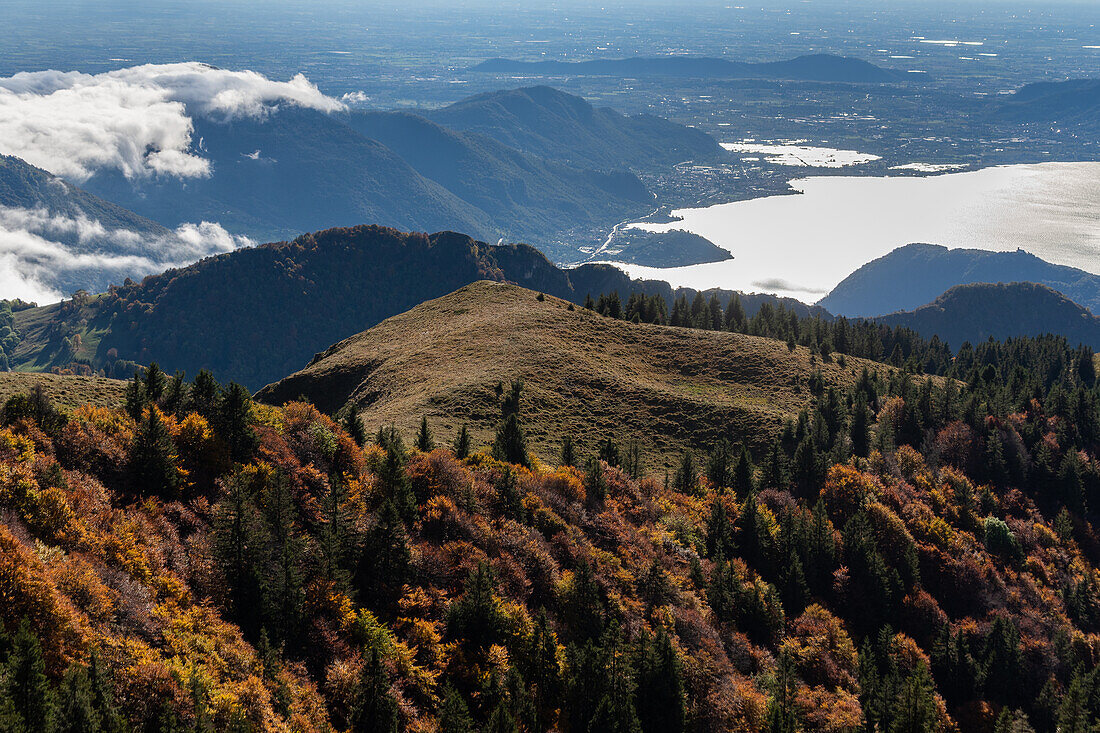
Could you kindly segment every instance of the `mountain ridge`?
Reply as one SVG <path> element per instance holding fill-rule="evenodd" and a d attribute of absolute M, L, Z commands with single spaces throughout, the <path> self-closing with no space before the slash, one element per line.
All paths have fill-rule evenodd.
<path fill-rule="evenodd" d="M 669 303 L 677 295 L 696 291 L 675 291 L 664 281 L 634 281 L 616 267 L 594 264 L 563 271 L 529 244 L 489 245 L 457 232 L 405 233 L 377 225 L 324 230 L 287 241 L 244 248 L 112 288 L 106 293 L 15 313 L 15 328 L 23 336 L 12 357 L 13 368 L 28 371 L 75 368 L 129 377 L 135 363 L 159 362 L 167 371 L 210 369 L 218 379 L 232 379 L 255 389 L 298 369 L 318 350 L 425 301 L 481 279 L 505 280 L 580 303 L 587 297 L 618 291 L 624 300 L 632 292 L 663 295 Z M 826 312 L 801 303 L 765 295 L 746 295 L 741 299 L 750 316 L 764 302 L 785 304 L 800 315 Z"/>
<path fill-rule="evenodd" d="M 745 438 L 760 451 L 766 447 L 762 436 L 771 435 L 811 401 L 807 382 L 815 368 L 829 384 L 853 384 L 865 361 L 853 358 L 845 365 L 815 362 L 805 346 L 790 350 L 785 342 L 761 337 L 615 320 L 514 284 L 482 280 L 422 304 L 321 350 L 306 367 L 260 389 L 255 398 L 275 405 L 304 396 L 324 411 L 334 412 L 349 402 L 357 407 L 369 428 L 392 424 L 409 435 L 425 414 L 436 434 L 451 435 L 464 420 L 476 439 L 489 439 L 496 422 L 494 383 L 523 379 L 525 399 L 542 422 L 528 425 L 529 437 L 544 460 L 554 458 L 572 414 L 578 449 L 594 451 L 600 437 L 611 434 L 651 444 L 666 462 L 686 447 L 711 444 L 723 437 L 736 444 Z"/>
<path fill-rule="evenodd" d="M 650 115 L 627 116 L 607 107 L 596 107 L 580 97 L 544 85 L 478 94 L 442 108 L 423 113 L 430 119 L 452 129 L 481 134 L 518 150 L 557 162 L 596 170 L 633 169 L 652 169 L 659 166 L 670 166 L 688 159 L 713 160 L 726 159 L 728 155 L 713 138 L 701 131 Z"/>
<path fill-rule="evenodd" d="M 500 58 L 489 59 L 471 67 L 470 71 L 492 73 L 532 73 L 616 76 L 659 76 L 709 78 L 742 78 L 807 81 L 861 82 L 882 83 L 902 80 L 903 75 L 860 59 L 829 54 L 810 54 L 787 60 L 755 63 L 703 56 L 673 56 L 606 59 L 572 62 L 550 60 L 542 61 L 522 61 Z"/>
<path fill-rule="evenodd" d="M 1071 345 L 1083 344 L 1100 351 L 1100 320 L 1088 310 L 1048 286 L 1027 282 L 1008 283 L 977 283 L 955 286 L 930 303 L 911 311 L 895 313 L 874 318 L 878 323 L 909 328 L 930 339 L 934 334 L 957 350 L 965 341 L 973 345 L 991 338 L 1001 340 L 1024 336 L 1038 336 L 1050 333 L 1066 337 Z"/>
<path fill-rule="evenodd" d="M 860 267 L 843 280 L 817 304 L 835 314 L 850 317 L 884 316 L 897 311 L 909 311 L 929 303 L 954 286 L 974 283 L 1033 282 L 1049 286 L 1094 312 L 1100 310 L 1100 277 L 1076 268 L 1049 263 L 1025 251 L 1001 252 L 964 248 L 952 249 L 939 245 L 914 243 L 903 246 Z"/>

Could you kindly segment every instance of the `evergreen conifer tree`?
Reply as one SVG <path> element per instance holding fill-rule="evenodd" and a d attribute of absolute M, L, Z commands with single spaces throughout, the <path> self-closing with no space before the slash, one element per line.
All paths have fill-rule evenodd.
<path fill-rule="evenodd" d="M 677 491 L 684 494 L 694 494 L 698 488 L 698 477 L 693 454 L 691 450 L 685 450 L 682 455 L 681 460 L 673 481 L 673 488 Z"/>
<path fill-rule="evenodd" d="M 434 450 L 435 446 L 433 437 L 425 415 L 422 418 L 416 440 L 416 446 L 419 451 L 426 453 Z"/>
<path fill-rule="evenodd" d="M 5 696 L 11 700 L 11 715 L 17 731 L 48 731 L 52 723 L 54 708 L 54 697 L 45 672 L 45 664 L 38 638 L 32 633 L 28 622 L 24 619 L 13 639 L 11 651 L 6 665 Z"/>
<path fill-rule="evenodd" d="M 526 437 L 516 414 L 509 414 L 501 424 L 497 431 L 492 450 L 493 457 L 499 460 L 524 466 L 529 468 L 530 460 L 527 450 Z"/>
<path fill-rule="evenodd" d="M 560 456 L 560 464 L 564 467 L 576 466 L 577 462 L 577 456 L 574 441 L 570 435 L 566 435 L 562 442 Z"/>
<path fill-rule="evenodd" d="M 164 393 L 167 383 L 167 377 L 156 362 L 152 362 L 145 370 L 144 389 L 146 399 L 151 402 L 159 403 Z"/>
<path fill-rule="evenodd" d="M 159 408 L 151 404 L 145 416 L 139 424 L 131 445 L 128 462 L 131 485 L 135 493 L 142 495 L 155 495 L 170 500 L 175 498 L 180 484 L 180 479 L 175 448 L 168 428 L 165 424 Z"/>
<path fill-rule="evenodd" d="M 462 460 L 468 457 L 470 453 L 471 441 L 467 426 L 464 424 L 460 427 L 453 444 L 453 453 L 457 459 Z"/>
<path fill-rule="evenodd" d="M 742 442 L 741 449 L 733 470 L 732 479 L 732 486 L 737 493 L 741 495 L 745 495 L 753 489 L 753 467 L 751 457 L 746 444 Z"/>
<path fill-rule="evenodd" d="M 680 660 L 666 632 L 660 626 L 656 638 L 651 640 L 648 634 L 644 634 L 639 642 L 635 665 L 637 680 L 635 699 L 640 726 L 643 733 L 680 733 L 687 728 L 687 712 L 684 682 Z"/>
<path fill-rule="evenodd" d="M 246 463 L 256 448 L 256 438 L 251 422 L 252 399 L 247 389 L 236 383 L 231 383 L 223 392 L 219 400 L 217 425 L 221 436 L 227 442 L 232 460 Z"/>

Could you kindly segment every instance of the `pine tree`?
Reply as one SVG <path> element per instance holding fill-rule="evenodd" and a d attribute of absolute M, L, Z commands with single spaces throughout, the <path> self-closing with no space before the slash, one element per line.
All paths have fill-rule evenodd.
<path fill-rule="evenodd" d="M 607 438 L 600 443 L 598 454 L 599 459 L 605 462 L 612 467 L 619 467 L 621 464 L 621 454 L 618 446 L 612 438 Z"/>
<path fill-rule="evenodd" d="M 1088 676 L 1079 672 L 1074 674 L 1070 684 L 1057 711 L 1057 733 L 1089 733 L 1095 729 L 1090 724 L 1090 686 L 1088 682 Z"/>
<path fill-rule="evenodd" d="M 237 474 L 225 480 L 222 498 L 215 508 L 214 545 L 215 561 L 226 584 L 226 604 L 229 618 L 237 623 L 248 638 L 257 639 L 260 630 L 264 583 L 264 549 L 267 543 L 263 523 L 254 501 L 249 481 L 243 475 Z"/>
<path fill-rule="evenodd" d="M 45 664 L 38 638 L 31 632 L 29 623 L 24 619 L 14 637 L 10 654 L 6 664 L 7 678 L 5 682 L 5 694 L 12 702 L 13 719 L 20 727 L 16 730 L 35 731 L 48 731 L 53 718 L 54 699 L 45 672 Z"/>
<path fill-rule="evenodd" d="M 129 453 L 129 472 L 131 484 L 134 492 L 140 495 L 156 495 L 170 500 L 175 498 L 180 484 L 180 480 L 175 449 L 168 427 L 164 423 L 162 414 L 157 406 L 151 404 L 145 417 L 138 426 Z"/>
<path fill-rule="evenodd" d="M 187 392 L 183 371 L 177 371 L 173 377 L 169 380 L 162 402 L 163 408 L 166 414 L 170 414 L 180 417 L 184 416 L 187 399 Z"/>
<path fill-rule="evenodd" d="M 727 331 L 743 332 L 746 324 L 746 315 L 739 296 L 736 292 L 731 298 L 725 312 L 724 319 L 724 325 Z"/>
<path fill-rule="evenodd" d="M 422 416 L 420 427 L 416 439 L 416 446 L 419 451 L 426 453 L 434 450 L 435 446 L 433 436 L 427 421 L 426 416 Z"/>
<path fill-rule="evenodd" d="M 754 471 L 751 458 L 747 445 L 743 442 L 741 448 L 732 476 L 732 486 L 737 493 L 741 495 L 745 495 L 753 489 L 753 475 Z"/>
<path fill-rule="evenodd" d="M 298 511 L 292 495 L 290 484 L 285 475 L 278 473 L 266 484 L 261 497 L 262 513 L 266 523 L 266 533 L 269 539 L 267 581 L 265 585 L 265 625 L 274 632 L 278 641 L 293 644 L 297 641 L 301 611 L 304 605 L 304 543 L 298 532 Z"/>
<path fill-rule="evenodd" d="M 1024 674 L 1020 634 L 1013 621 L 999 614 L 994 620 L 985 639 L 983 659 L 983 675 L 986 697 L 1005 704 L 1011 704 L 1017 701 L 1020 690 L 1020 684 Z"/>
<path fill-rule="evenodd" d="M 587 731 L 594 730 L 591 726 L 599 703 L 602 698 L 607 677 L 604 651 L 594 640 L 587 640 L 580 644 L 570 644 L 566 651 L 567 684 L 565 697 L 561 708 L 565 731 Z"/>
<path fill-rule="evenodd" d="M 852 415 L 850 427 L 850 436 L 853 455 L 860 457 L 868 457 L 870 448 L 870 428 L 871 418 L 866 398 L 862 392 L 858 392 L 852 411 Z"/>
<path fill-rule="evenodd" d="M 934 684 L 926 664 L 920 661 L 915 671 L 903 682 L 896 704 L 891 730 L 900 733 L 930 733 L 937 730 L 938 718 L 934 696 Z"/>
<path fill-rule="evenodd" d="M 508 620 L 501 609 L 499 601 L 496 596 L 496 577 L 486 562 L 480 562 L 476 568 L 470 572 L 465 585 L 463 596 L 452 603 L 447 612 L 447 635 L 469 649 L 474 650 L 486 650 L 491 645 L 502 641 L 508 627 Z"/>
<path fill-rule="evenodd" d="M 643 473 L 642 454 L 641 444 L 636 440 L 632 440 L 628 445 L 623 465 L 623 469 L 634 479 L 637 480 L 641 478 Z"/>
<path fill-rule="evenodd" d="M 794 664 L 789 655 L 781 652 L 775 675 L 773 695 L 769 701 L 766 711 L 766 725 L 769 733 L 794 733 L 797 729 L 797 715 L 795 705 L 795 696 L 797 688 L 797 679 L 795 675 Z"/>
<path fill-rule="evenodd" d="M 350 717 L 351 728 L 356 731 L 370 731 L 374 733 L 397 733 L 400 729 L 400 722 L 398 705 L 390 690 L 389 676 L 380 652 L 377 648 L 373 646 L 366 655 Z"/>
<path fill-rule="evenodd" d="M 520 412 L 520 408 L 523 386 L 523 382 L 520 378 L 512 381 L 507 394 L 503 393 L 502 385 L 498 385 L 498 390 L 503 396 L 501 402 L 501 417 L 504 419 L 511 415 L 519 416 Z"/>
<path fill-rule="evenodd" d="M 98 733 L 102 728 L 99 715 L 94 706 L 93 696 L 87 670 L 83 665 L 73 664 L 66 670 L 58 692 L 57 707 L 53 722 L 53 733 Z"/>
<path fill-rule="evenodd" d="M 646 602 L 648 611 L 655 607 L 664 605 L 675 599 L 675 590 L 664 569 L 656 557 L 637 580 L 637 588 L 640 598 Z"/>
<path fill-rule="evenodd" d="M 720 556 L 727 557 L 733 556 L 735 549 L 733 526 L 729 519 L 725 504 L 721 497 L 715 497 L 712 503 L 706 526 L 705 546 L 708 557 L 715 558 Z"/>
<path fill-rule="evenodd" d="M 686 729 L 687 711 L 684 682 L 680 660 L 664 628 L 658 627 L 658 634 L 652 642 L 646 633 L 639 642 L 636 663 L 637 685 L 635 695 L 635 704 L 642 733 L 680 733 Z"/>
<path fill-rule="evenodd" d="M 694 494 L 698 488 L 698 477 L 695 465 L 694 454 L 689 450 L 685 450 L 681 458 L 680 464 L 676 472 L 673 482 L 673 488 L 677 491 L 684 494 Z"/>
<path fill-rule="evenodd" d="M 188 395 L 188 405 L 190 410 L 196 412 L 209 420 L 213 420 L 217 414 L 219 394 L 222 390 L 209 370 L 202 369 L 195 377 Z"/>
<path fill-rule="evenodd" d="M 331 476 L 328 483 L 329 487 L 321 502 L 321 527 L 316 541 L 321 561 L 319 571 L 322 577 L 334 584 L 337 589 L 346 589 L 350 581 L 350 574 L 347 569 L 348 557 L 355 545 L 354 530 L 350 511 L 347 506 L 347 491 L 342 478 Z"/>
<path fill-rule="evenodd" d="M 453 444 L 453 452 L 455 457 L 460 460 L 463 460 L 469 456 L 470 452 L 470 447 L 471 439 L 466 424 L 464 424 L 460 427 Z"/>
<path fill-rule="evenodd" d="M 732 450 L 728 441 L 722 438 L 715 446 L 708 457 L 706 471 L 708 479 L 713 486 L 722 488 L 730 486 L 732 482 L 732 477 L 730 469 L 732 458 Z"/>
<path fill-rule="evenodd" d="M 801 496 L 809 498 L 816 496 L 824 477 L 821 455 L 811 435 L 807 434 L 798 445 L 793 456 L 792 476 Z"/>
<path fill-rule="evenodd" d="M 783 452 L 780 442 L 777 438 L 773 443 L 763 467 L 761 487 L 784 489 L 789 486 L 789 477 L 786 457 Z"/>
<path fill-rule="evenodd" d="M 476 729 L 467 704 L 453 686 L 445 682 L 442 689 L 443 702 L 438 715 L 440 733 L 473 733 Z"/>
<path fill-rule="evenodd" d="M 115 703 L 113 685 L 103 664 L 97 649 L 93 646 L 89 653 L 89 662 L 87 670 L 92 697 L 93 706 L 99 717 L 101 732 L 106 733 L 120 733 L 125 730 L 125 724 Z"/>
<path fill-rule="evenodd" d="M 252 399 L 247 389 L 236 383 L 232 383 L 223 392 L 219 401 L 217 426 L 221 437 L 227 442 L 232 460 L 246 463 L 256 448 L 256 438 L 251 422 Z"/>
<path fill-rule="evenodd" d="M 588 462 L 584 483 L 588 504 L 597 507 L 601 507 L 606 499 L 608 488 L 602 462 L 597 458 L 591 458 Z"/>
<path fill-rule="evenodd" d="M 497 507 L 501 516 L 516 521 L 523 521 L 524 509 L 516 475 L 511 468 L 506 466 L 495 486 Z"/>
<path fill-rule="evenodd" d="M 501 424 L 497 431 L 492 450 L 493 457 L 499 460 L 527 467 L 531 466 L 527 448 L 525 434 L 519 423 L 518 417 L 514 414 L 509 414 Z"/>
<path fill-rule="evenodd" d="M 360 447 L 364 446 L 367 441 L 367 434 L 365 425 L 357 408 L 354 404 L 349 402 L 342 411 L 341 424 L 345 430 Z"/>
<path fill-rule="evenodd" d="M 124 400 L 125 400 L 125 409 L 128 415 L 136 422 L 141 420 L 146 402 L 145 385 L 136 371 L 132 378 L 127 384 Z"/>
<path fill-rule="evenodd" d="M 521 652 L 516 658 L 516 662 L 525 679 L 530 683 L 532 700 L 534 707 L 534 718 L 532 730 L 541 731 L 549 730 L 554 727 L 556 712 L 561 703 L 564 692 L 564 684 L 561 667 L 558 658 L 558 644 L 544 609 L 538 615 L 531 633 L 525 637 Z"/>
<path fill-rule="evenodd" d="M 154 362 L 145 369 L 144 390 L 146 399 L 150 402 L 159 403 L 167 385 L 167 378 L 164 372 L 160 368 L 158 364 Z"/>
<path fill-rule="evenodd" d="M 597 639 L 603 633 L 605 618 L 605 608 L 600 588 L 596 580 L 592 569 L 588 562 L 582 561 L 573 574 L 572 585 L 565 604 L 564 615 L 565 625 L 573 638 L 582 641 Z"/>
<path fill-rule="evenodd" d="M 571 436 L 566 435 L 562 442 L 560 456 L 560 465 L 566 467 L 576 466 L 577 462 L 577 457 L 574 442 Z"/>
<path fill-rule="evenodd" d="M 388 430 L 380 429 L 380 444 L 386 449 L 386 455 L 377 475 L 381 496 L 385 499 L 390 500 L 403 519 L 410 522 L 415 518 L 417 503 L 405 472 L 406 459 L 405 450 L 400 435 L 393 428 Z"/>

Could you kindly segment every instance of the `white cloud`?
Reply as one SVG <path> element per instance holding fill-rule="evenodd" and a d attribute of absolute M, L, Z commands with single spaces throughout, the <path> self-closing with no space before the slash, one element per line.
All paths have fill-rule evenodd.
<path fill-rule="evenodd" d="M 7 299 L 19 299 L 29 302 L 35 302 L 41 304 L 56 302 L 62 298 L 60 291 L 50 287 L 41 282 L 36 276 L 27 272 L 23 263 L 16 254 L 9 253 L 0 253 L 0 297 Z M 0 246 L 5 241 L 5 233 L 0 232 Z"/>
<path fill-rule="evenodd" d="M 44 209 L 26 209 L 0 206 L 0 298 L 20 298 L 41 303 L 55 302 L 64 296 L 58 285 L 71 275 L 90 280 L 105 273 L 111 282 L 120 282 L 127 277 L 137 278 L 169 268 L 186 265 L 202 257 L 254 244 L 249 238 L 229 234 L 220 224 L 209 222 L 183 224 L 170 234 L 151 237 L 128 230 L 107 228 L 99 221 L 80 215 L 74 217 L 52 214 Z M 57 239 L 76 240 L 77 246 L 71 246 Z"/>
<path fill-rule="evenodd" d="M 346 93 L 341 96 L 341 101 L 350 104 L 363 104 L 367 102 L 371 99 L 364 91 L 359 90 L 352 92 Z"/>
<path fill-rule="evenodd" d="M 184 178 L 210 176 L 210 165 L 192 145 L 193 119 L 199 117 L 222 121 L 246 117 L 261 118 L 282 104 L 311 108 L 327 112 L 344 109 L 344 103 L 324 95 L 300 73 L 286 82 L 274 81 L 254 71 L 229 71 L 194 62 L 137 66 L 94 75 L 59 71 L 24 72 L 0 79 L 0 152 L 15 155 L 35 165 L 78 182 L 88 179 L 98 169 L 115 169 L 132 178 L 157 174 Z"/>
<path fill-rule="evenodd" d="M 202 257 L 254 245 L 254 241 L 247 237 L 231 234 L 218 223 L 204 221 L 198 224 L 184 223 L 174 231 L 174 240 L 180 244 L 173 246 L 166 246 L 165 251 L 176 260 L 176 264 L 185 264 Z"/>

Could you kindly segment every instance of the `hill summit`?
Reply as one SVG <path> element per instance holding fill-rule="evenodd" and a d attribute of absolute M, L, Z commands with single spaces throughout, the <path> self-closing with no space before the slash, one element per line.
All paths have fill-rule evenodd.
<path fill-rule="evenodd" d="M 665 460 L 687 447 L 709 445 L 721 438 L 760 442 L 811 402 L 807 382 L 817 369 L 828 383 L 846 385 L 855 381 L 863 365 L 885 367 L 849 358 L 845 366 L 813 359 L 804 346 L 791 352 L 783 341 L 740 334 L 626 322 L 605 317 L 565 301 L 510 284 L 482 280 L 389 319 L 318 354 L 306 368 L 260 390 L 257 400 L 278 404 L 304 396 L 323 410 L 334 412 L 350 401 L 369 426 L 394 425 L 410 435 L 425 414 L 438 435 L 451 434 L 465 421 L 476 438 L 490 438 L 498 420 L 496 384 L 523 379 L 525 399 L 537 420 L 528 427 L 535 451 L 547 460 L 556 457 L 560 442 L 567 434 L 587 450 L 608 434 L 639 439 Z"/>

